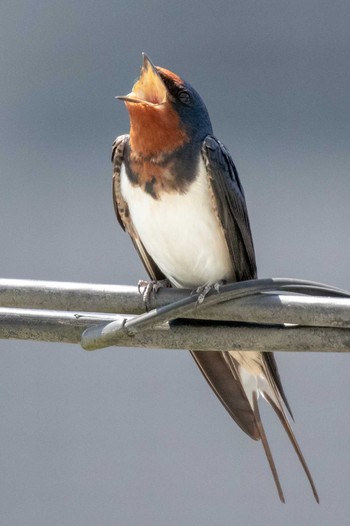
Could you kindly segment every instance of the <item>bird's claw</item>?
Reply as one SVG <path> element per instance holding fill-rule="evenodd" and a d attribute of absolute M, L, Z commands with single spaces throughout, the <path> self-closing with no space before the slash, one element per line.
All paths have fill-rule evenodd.
<path fill-rule="evenodd" d="M 197 305 L 201 304 L 204 300 L 207 295 L 213 290 L 215 290 L 218 294 L 220 291 L 220 287 L 226 283 L 226 281 L 224 280 L 220 280 L 210 285 L 204 285 L 197 288 L 194 292 L 195 293 L 199 294 L 199 296 L 197 300 Z"/>
<path fill-rule="evenodd" d="M 151 281 L 143 280 L 138 280 L 138 291 L 142 296 L 145 307 L 148 312 L 151 308 L 151 299 L 154 299 L 158 291 L 162 288 L 166 288 L 171 286 L 170 280 L 166 279 L 161 280 L 149 280 Z"/>

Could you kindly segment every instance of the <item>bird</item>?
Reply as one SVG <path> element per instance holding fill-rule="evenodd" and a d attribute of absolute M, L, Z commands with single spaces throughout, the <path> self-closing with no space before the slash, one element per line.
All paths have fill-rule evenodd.
<path fill-rule="evenodd" d="M 215 137 L 207 109 L 201 97 L 189 83 L 168 69 L 154 65 L 144 52 L 140 74 L 129 94 L 116 97 L 124 102 L 129 114 L 130 132 L 116 138 L 112 148 L 114 208 L 120 225 L 129 235 L 153 284 L 167 279 L 172 287 L 179 288 L 208 290 L 218 283 L 255 279 L 257 275 L 256 259 L 244 192 L 236 167 L 226 147 Z M 317 490 L 288 418 L 293 416 L 283 388 L 273 352 L 239 351 L 235 350 L 211 351 L 190 350 L 192 356 L 210 386 L 230 415 L 242 430 L 254 440 L 261 441 L 270 467 L 280 500 L 286 501 L 259 412 L 258 400 L 260 396 L 270 404 L 284 427 L 309 482 L 315 499 L 319 502 Z"/>

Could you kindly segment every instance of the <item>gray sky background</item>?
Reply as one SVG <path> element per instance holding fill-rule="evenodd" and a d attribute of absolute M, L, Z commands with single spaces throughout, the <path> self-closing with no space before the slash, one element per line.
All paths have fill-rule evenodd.
<path fill-rule="evenodd" d="M 110 151 L 114 137 L 129 130 L 126 108 L 113 96 L 128 93 L 140 69 L 141 51 L 146 51 L 155 63 L 175 71 L 192 83 L 206 101 L 217 137 L 229 147 L 245 187 L 261 277 L 281 276 L 311 279 L 350 289 L 350 180 L 350 107 L 350 3 L 345 1 L 182 1 L 85 1 L 2 0 L 0 8 L 0 167 L 0 242 L 1 246 L 0 273 L 1 277 L 132 284 L 145 275 L 128 238 L 117 226 L 112 205 Z M 277 356 L 285 388 L 296 418 L 294 428 L 319 490 L 321 505 L 316 505 L 296 458 L 270 408 L 262 411 L 288 504 L 280 505 L 261 445 L 248 439 L 228 417 L 186 352 L 113 349 L 88 354 L 74 346 L 4 341 L 0 343 L 0 522 L 4 525 L 184 525 L 346 525 L 350 517 L 349 480 L 350 464 L 349 355 L 281 354 Z"/>

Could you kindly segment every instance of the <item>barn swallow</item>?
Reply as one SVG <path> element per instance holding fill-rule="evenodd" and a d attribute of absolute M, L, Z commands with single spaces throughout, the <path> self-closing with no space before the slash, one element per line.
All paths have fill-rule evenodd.
<path fill-rule="evenodd" d="M 117 137 L 113 145 L 112 161 L 114 166 L 113 185 L 113 198 L 117 217 L 122 228 L 128 232 L 152 281 L 168 279 L 173 287 L 194 289 L 201 286 L 210 286 L 222 280 L 230 282 L 257 278 L 254 248 L 243 189 L 234 163 L 226 147 L 215 138 L 207 109 L 199 94 L 184 80 L 169 70 L 155 66 L 144 53 L 140 76 L 127 96 L 116 97 L 124 101 L 130 117 L 130 134 Z M 192 350 L 191 354 L 211 387 L 228 412 L 245 433 L 255 440 L 261 440 L 271 469 L 280 499 L 284 503 L 284 495 L 259 413 L 258 400 L 259 394 L 272 406 L 287 433 L 311 486 L 315 499 L 320 502 L 312 477 L 288 420 L 287 413 L 292 416 L 282 385 L 273 353 L 230 351 L 204 351 Z"/>

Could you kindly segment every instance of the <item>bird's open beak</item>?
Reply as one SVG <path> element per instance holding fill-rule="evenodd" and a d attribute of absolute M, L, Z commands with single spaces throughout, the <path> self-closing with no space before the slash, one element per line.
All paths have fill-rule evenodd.
<path fill-rule="evenodd" d="M 133 86 L 132 92 L 125 96 L 117 96 L 116 99 L 123 100 L 128 103 L 141 103 L 154 106 L 164 104 L 167 98 L 167 89 L 156 68 L 146 54 L 142 52 L 143 58 L 143 64 L 141 68 L 141 72 L 139 78 Z"/>

